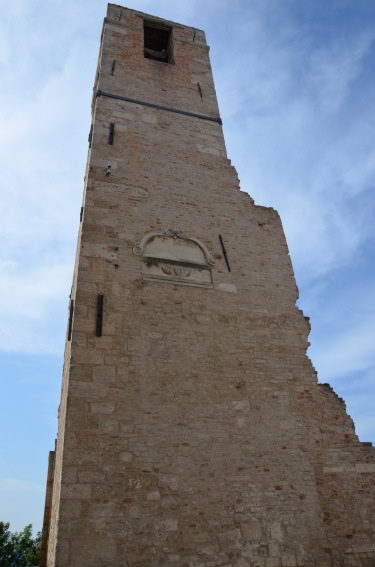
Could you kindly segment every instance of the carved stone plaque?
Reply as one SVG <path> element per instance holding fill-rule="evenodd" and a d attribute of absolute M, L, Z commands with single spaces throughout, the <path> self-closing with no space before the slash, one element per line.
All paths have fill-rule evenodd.
<path fill-rule="evenodd" d="M 170 280 L 174 282 L 195 285 L 201 285 L 208 286 L 212 285 L 211 267 L 215 260 L 208 250 L 199 240 L 189 237 L 178 231 L 169 230 L 163 233 L 159 232 L 149 234 L 139 243 L 134 247 L 133 252 L 143 257 L 142 270 L 143 276 L 147 279 Z"/>

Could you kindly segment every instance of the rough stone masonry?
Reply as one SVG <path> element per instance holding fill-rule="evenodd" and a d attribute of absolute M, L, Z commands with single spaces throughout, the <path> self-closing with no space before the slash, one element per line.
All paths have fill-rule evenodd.
<path fill-rule="evenodd" d="M 110 4 L 104 24 L 92 104 L 92 124 L 68 325 L 56 451 L 50 454 L 41 566 L 56 567 L 365 567 L 375 566 L 375 452 L 370 443 L 360 443 L 344 403 L 327 384 L 318 384 L 316 373 L 306 353 L 309 322 L 296 305 L 298 292 L 280 218 L 275 210 L 255 205 L 249 194 L 240 191 L 236 173 L 227 157 L 204 32 Z"/>

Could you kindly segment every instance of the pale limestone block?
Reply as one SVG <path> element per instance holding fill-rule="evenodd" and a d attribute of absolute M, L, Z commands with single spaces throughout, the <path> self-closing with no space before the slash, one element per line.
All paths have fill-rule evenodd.
<path fill-rule="evenodd" d="M 62 496 L 68 499 L 87 499 L 91 498 L 92 488 L 90 484 L 65 484 L 62 488 Z"/>
<path fill-rule="evenodd" d="M 116 407 L 115 404 L 102 402 L 104 403 L 91 403 L 90 406 L 91 410 L 94 414 L 96 413 L 108 415 L 112 414 L 115 410 Z"/>
<path fill-rule="evenodd" d="M 158 357 L 165 357 L 168 355 L 168 351 L 166 345 L 162 343 L 157 343 L 159 344 L 152 344 L 151 349 L 152 347 L 152 350 L 153 356 Z"/>
<path fill-rule="evenodd" d="M 118 491 L 113 485 L 109 485 L 106 483 L 102 484 L 93 484 L 92 492 L 93 500 L 100 499 L 105 502 L 112 500 L 118 495 Z"/>
<path fill-rule="evenodd" d="M 241 530 L 242 536 L 245 542 L 256 541 L 260 540 L 262 535 L 262 527 L 260 522 L 256 520 L 244 523 L 241 523 Z"/>
<path fill-rule="evenodd" d="M 353 545 L 349 548 L 345 549 L 345 553 L 357 553 L 355 554 L 364 553 L 371 553 L 375 551 L 375 543 L 366 543 L 362 544 L 355 544 Z"/>
<path fill-rule="evenodd" d="M 356 469 L 354 463 L 353 465 L 347 464 L 342 464 L 344 465 L 330 466 L 324 466 L 323 468 L 323 472 L 328 474 L 333 473 L 346 473 L 355 472 Z"/>
<path fill-rule="evenodd" d="M 174 496 L 169 495 L 167 496 L 163 496 L 161 499 L 161 508 L 164 509 L 177 510 L 180 504 L 180 500 L 178 498 Z"/>
<path fill-rule="evenodd" d="M 270 530 L 271 538 L 279 543 L 283 542 L 284 538 L 282 527 L 280 523 L 281 522 L 273 522 L 271 525 Z"/>
<path fill-rule="evenodd" d="M 264 567 L 265 565 L 265 560 L 262 559 L 257 557 L 256 562 L 252 561 L 250 562 L 248 558 L 240 558 L 239 560 L 235 561 L 234 566 L 237 567 Z"/>
<path fill-rule="evenodd" d="M 64 507 L 64 508 L 61 512 L 61 521 L 66 521 L 68 522 L 72 520 L 72 519 L 76 519 L 80 517 L 81 513 L 81 501 L 79 500 L 69 500 Z"/>
<path fill-rule="evenodd" d="M 125 434 L 131 433 L 134 432 L 134 424 L 130 423 L 121 423 L 120 426 L 120 431 Z"/>
<path fill-rule="evenodd" d="M 153 501 L 157 501 L 160 500 L 161 496 L 159 491 L 154 491 L 147 493 L 147 500 Z"/>
<path fill-rule="evenodd" d="M 96 258 L 101 258 L 112 261 L 117 260 L 117 253 L 110 247 L 104 246 L 100 244 L 90 244 L 86 243 L 82 249 L 82 253 L 87 257 Z M 114 163 L 113 165 L 111 161 L 111 168 L 115 169 L 114 168 Z"/>
<path fill-rule="evenodd" d="M 232 401 L 233 408 L 237 411 L 249 411 L 250 407 L 250 405 L 249 400 L 240 400 L 236 401 Z"/>
<path fill-rule="evenodd" d="M 206 546 L 202 547 L 201 551 L 202 553 L 203 554 L 210 558 L 210 557 L 214 557 L 218 552 L 220 547 L 211 545 L 212 546 Z"/>
<path fill-rule="evenodd" d="M 355 469 L 357 473 L 371 473 L 375 472 L 375 463 L 359 463 L 355 465 Z"/>
<path fill-rule="evenodd" d="M 221 154 L 220 150 L 211 147 L 207 147 L 200 144 L 197 144 L 197 148 L 199 152 L 207 153 L 213 156 L 220 156 Z"/>
<path fill-rule="evenodd" d="M 170 518 L 156 523 L 155 525 L 156 529 L 167 532 L 174 532 L 178 530 L 178 520 L 174 518 Z"/>
<path fill-rule="evenodd" d="M 70 458 L 75 464 L 80 465 L 90 465 L 92 464 L 97 465 L 100 460 L 97 449 L 87 449 L 77 448 L 70 451 Z"/>
<path fill-rule="evenodd" d="M 196 315 L 195 318 L 196 322 L 202 325 L 206 325 L 210 324 L 211 320 L 211 316 L 209 315 Z"/>
<path fill-rule="evenodd" d="M 119 431 L 119 422 L 114 420 L 109 420 L 105 419 L 107 420 L 102 420 L 101 425 L 101 429 L 103 433 L 111 435 L 118 435 Z"/>
<path fill-rule="evenodd" d="M 294 428 L 294 422 L 295 421 L 291 420 L 282 419 L 278 421 L 280 429 L 281 429 L 285 431 L 290 430 Z"/>
<path fill-rule="evenodd" d="M 168 560 L 172 563 L 179 563 L 181 560 L 181 556 L 178 554 L 169 554 L 168 556 Z"/>
<path fill-rule="evenodd" d="M 248 418 L 247 417 L 237 416 L 235 422 L 236 420 L 236 426 L 241 429 L 245 427 L 246 426 L 248 422 Z"/>
<path fill-rule="evenodd" d="M 177 491 L 179 487 L 179 481 L 178 477 L 171 475 L 166 475 L 160 474 L 162 475 L 158 475 L 158 482 L 159 486 L 163 488 L 167 488 L 173 492 Z"/>
<path fill-rule="evenodd" d="M 90 398 L 95 398 L 104 397 L 106 393 L 106 389 L 104 385 L 98 383 L 80 382 L 76 381 L 71 384 L 71 394 L 76 396 L 80 396 Z"/>
<path fill-rule="evenodd" d="M 80 472 L 79 473 L 78 475 L 80 483 L 100 483 L 104 482 L 105 478 L 105 476 L 103 473 L 94 471 L 85 470 Z"/>
<path fill-rule="evenodd" d="M 275 557 L 279 558 L 280 556 L 280 546 L 278 542 L 271 540 L 269 540 L 269 552 L 271 557 Z"/>
<path fill-rule="evenodd" d="M 90 543 L 82 538 L 77 538 L 72 540 L 72 557 L 85 557 L 86 565 L 94 565 L 103 564 L 98 562 L 106 561 L 106 562 L 115 560 L 116 554 L 116 545 L 115 540 L 109 538 L 97 537 L 91 539 Z"/>
<path fill-rule="evenodd" d="M 136 188 L 132 193 L 133 196 L 138 197 L 147 198 L 148 196 L 148 191 L 142 188 Z"/>
<path fill-rule="evenodd" d="M 231 293 L 237 293 L 237 288 L 235 284 L 224 283 L 220 283 L 217 285 L 217 289 L 220 289 L 218 290 L 223 291 Z"/>
<path fill-rule="evenodd" d="M 64 482 L 71 483 L 75 483 L 78 481 L 77 468 L 75 467 L 68 466 L 64 466 L 63 471 L 63 476 Z"/>
<path fill-rule="evenodd" d="M 151 124 L 157 124 L 157 116 L 154 114 L 144 112 L 142 116 L 142 120 L 146 123 Z"/>
<path fill-rule="evenodd" d="M 163 335 L 162 333 L 153 331 L 148 333 L 147 336 L 152 339 L 159 339 L 163 337 Z"/>
<path fill-rule="evenodd" d="M 123 452 L 119 454 L 120 461 L 127 463 L 128 463 L 132 462 L 133 458 L 133 456 L 131 453 L 127 452 Z"/>
<path fill-rule="evenodd" d="M 93 349 L 79 347 L 74 349 L 74 357 L 72 354 L 72 362 L 82 364 L 91 364 L 95 365 L 95 364 L 99 365 L 103 364 L 104 357 L 102 352 L 97 350 L 93 351 Z"/>
<path fill-rule="evenodd" d="M 100 427 L 100 422 L 99 417 L 91 414 L 84 413 L 80 413 L 76 413 L 71 415 L 68 419 L 68 424 L 70 428 L 74 431 L 99 431 Z"/>
<path fill-rule="evenodd" d="M 113 349 L 114 341 L 113 337 L 107 335 L 114 335 L 115 331 L 115 327 L 116 328 L 114 323 L 108 323 L 106 320 L 103 325 L 103 335 L 101 338 L 100 342 L 100 346 L 103 351 L 107 350 L 111 350 Z"/>
<path fill-rule="evenodd" d="M 70 552 L 70 546 L 69 541 L 64 540 L 66 541 L 62 541 L 57 550 L 56 558 L 57 562 L 57 564 L 61 563 L 63 565 L 68 565 Z"/>
<path fill-rule="evenodd" d="M 130 366 L 131 360 L 129 356 L 120 356 L 116 357 L 112 355 L 106 353 L 105 361 L 106 365 L 110 366 L 115 365 L 117 375 L 124 367 Z M 124 342 L 121 341 L 121 344 L 116 346 L 122 351 L 126 350 L 127 346 L 126 341 Z M 106 372 L 104 376 L 109 376 Z M 99 381 L 99 376 L 98 379 Z"/>
<path fill-rule="evenodd" d="M 90 508 L 90 514 L 94 518 L 113 518 L 117 511 L 117 508 L 114 502 L 107 501 L 105 502 L 101 502 L 97 503 L 95 502 L 91 503 Z"/>
<path fill-rule="evenodd" d="M 129 514 L 129 518 L 134 519 L 138 519 L 143 517 L 144 513 L 144 511 L 141 505 L 139 504 L 130 504 L 128 507 Z"/>
<path fill-rule="evenodd" d="M 294 555 L 288 554 L 282 554 L 281 557 L 282 567 L 297 567 L 297 563 L 296 558 Z"/>
<path fill-rule="evenodd" d="M 102 365 L 100 366 L 94 366 L 92 373 L 93 377 L 93 381 L 103 384 L 104 383 L 111 383 L 115 379 L 115 375 L 116 371 L 115 366 L 107 365 Z"/>

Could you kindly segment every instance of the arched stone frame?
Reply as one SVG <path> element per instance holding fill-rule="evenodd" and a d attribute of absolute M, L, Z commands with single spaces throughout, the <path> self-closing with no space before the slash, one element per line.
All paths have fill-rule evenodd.
<path fill-rule="evenodd" d="M 134 254 L 142 257 L 142 274 L 145 279 L 160 280 L 165 280 L 183 284 L 205 286 L 212 286 L 212 278 L 211 269 L 215 261 L 214 257 L 199 239 L 187 235 L 180 231 L 171 230 L 163 231 L 154 231 L 145 235 L 142 239 L 133 249 Z"/>

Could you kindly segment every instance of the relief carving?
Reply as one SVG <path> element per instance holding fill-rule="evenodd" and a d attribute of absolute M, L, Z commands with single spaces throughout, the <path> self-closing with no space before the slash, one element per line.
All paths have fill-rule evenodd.
<path fill-rule="evenodd" d="M 169 280 L 179 283 L 208 286 L 212 285 L 211 266 L 215 263 L 215 259 L 202 242 L 195 238 L 187 235 L 180 231 L 170 229 L 164 232 L 158 231 L 147 234 L 141 241 L 134 246 L 133 253 L 143 258 L 142 273 L 145 278 Z"/>

